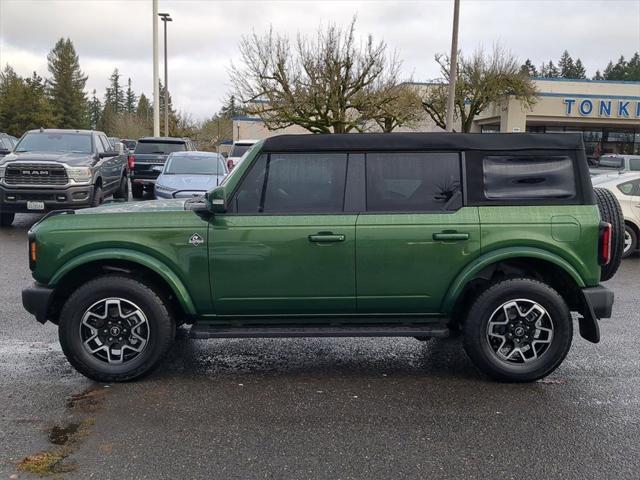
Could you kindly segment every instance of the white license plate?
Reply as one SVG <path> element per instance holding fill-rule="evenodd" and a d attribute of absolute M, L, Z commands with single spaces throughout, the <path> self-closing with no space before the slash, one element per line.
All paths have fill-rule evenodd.
<path fill-rule="evenodd" d="M 27 204 L 27 209 L 30 210 L 44 210 L 45 206 L 44 202 L 38 201 L 28 201 Z"/>

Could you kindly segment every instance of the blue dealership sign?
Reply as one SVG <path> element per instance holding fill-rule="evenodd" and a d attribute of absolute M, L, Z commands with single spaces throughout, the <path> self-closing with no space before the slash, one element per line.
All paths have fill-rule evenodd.
<path fill-rule="evenodd" d="M 609 118 L 640 118 L 640 101 L 628 99 L 618 99 L 614 100 L 605 98 L 581 98 L 564 98 L 563 103 L 565 106 L 565 114 L 568 116 L 575 115 L 576 111 L 582 117 L 593 116 Z"/>

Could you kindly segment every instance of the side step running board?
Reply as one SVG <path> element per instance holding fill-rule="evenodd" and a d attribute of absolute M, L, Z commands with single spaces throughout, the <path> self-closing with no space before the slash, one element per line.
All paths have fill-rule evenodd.
<path fill-rule="evenodd" d="M 194 325 L 190 331 L 190 337 L 196 339 L 223 338 L 260 338 L 293 337 L 418 337 L 422 336 L 443 338 L 449 336 L 449 329 L 441 325 L 395 326 L 319 326 L 297 327 L 276 326 L 272 327 L 266 326 L 235 327 L 223 326 L 212 326 Z"/>

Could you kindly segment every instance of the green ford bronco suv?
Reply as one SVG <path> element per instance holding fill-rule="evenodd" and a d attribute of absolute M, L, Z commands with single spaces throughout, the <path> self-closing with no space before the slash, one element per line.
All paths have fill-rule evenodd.
<path fill-rule="evenodd" d="M 189 323 L 192 338 L 334 336 L 409 336 L 423 339 L 460 334 L 469 357 L 483 372 L 502 381 L 531 381 L 549 374 L 564 360 L 573 338 L 572 312 L 576 312 L 581 336 L 594 343 L 600 341 L 598 319 L 610 317 L 614 294 L 598 283 L 611 277 L 619 266 L 623 237 L 621 213 L 613 195 L 592 188 L 581 135 L 399 133 L 395 134 L 281 135 L 258 142 L 221 185 L 202 198 L 112 204 L 86 210 L 53 212 L 34 225 L 29 234 L 29 258 L 36 284 L 23 291 L 23 305 L 41 322 L 58 324 L 61 346 L 70 363 L 84 375 L 99 381 L 123 381 L 138 377 L 152 370 L 171 346 L 178 324 Z"/>

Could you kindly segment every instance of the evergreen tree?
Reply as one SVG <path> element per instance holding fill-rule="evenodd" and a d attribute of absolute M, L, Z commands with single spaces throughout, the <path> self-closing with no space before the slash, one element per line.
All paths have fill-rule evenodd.
<path fill-rule="evenodd" d="M 105 95 L 104 105 L 110 105 L 113 113 L 118 113 L 126 111 L 126 99 L 125 94 L 120 83 L 120 79 L 121 75 L 116 67 L 111 75 L 109 79 L 109 87 L 106 88 Z"/>
<path fill-rule="evenodd" d="M 27 130 L 42 127 L 51 127 L 55 125 L 55 119 L 53 115 L 51 106 L 47 97 L 43 80 L 34 72 L 30 78 L 23 79 L 17 75 L 11 67 L 7 66 L 0 74 L 0 130 L 19 137 Z"/>
<path fill-rule="evenodd" d="M 176 127 L 178 122 L 178 118 L 172 104 L 172 100 L 170 92 L 168 93 L 169 121 L 169 135 L 176 131 Z M 159 84 L 160 100 L 160 130 L 163 135 L 165 131 L 164 123 L 165 115 L 165 89 L 160 80 Z"/>
<path fill-rule="evenodd" d="M 574 72 L 575 68 L 573 59 L 572 58 L 567 50 L 565 50 L 562 55 L 558 63 L 559 72 L 559 76 L 563 78 L 574 78 Z"/>
<path fill-rule="evenodd" d="M 610 61 L 604 73 L 605 79 L 610 80 L 625 80 L 627 71 L 628 65 L 623 55 L 622 54 L 615 65 Z"/>
<path fill-rule="evenodd" d="M 102 112 L 100 119 L 97 125 L 97 129 L 103 131 L 109 136 L 111 136 L 114 129 L 117 121 L 118 115 L 115 111 L 113 105 L 110 103 L 105 103 Z"/>
<path fill-rule="evenodd" d="M 48 62 L 48 67 L 51 77 L 47 82 L 47 91 L 56 121 L 56 125 L 60 128 L 81 128 L 87 126 L 87 100 L 84 90 L 87 78 L 80 69 L 79 58 L 70 39 L 61 38 L 47 56 Z"/>
<path fill-rule="evenodd" d="M 558 68 L 554 65 L 552 60 L 550 60 L 548 64 L 543 63 L 541 67 L 541 76 L 545 78 L 558 78 L 559 76 L 559 72 Z"/>
<path fill-rule="evenodd" d="M 145 125 L 149 125 L 152 121 L 153 112 L 151 104 L 143 92 L 139 98 L 136 110 L 136 115 Z"/>
<path fill-rule="evenodd" d="M 521 67 L 521 71 L 522 73 L 527 75 L 530 77 L 536 77 L 538 76 L 538 72 L 536 68 L 533 64 L 530 59 L 527 58 L 525 62 Z"/>
<path fill-rule="evenodd" d="M 125 109 L 127 113 L 131 114 L 135 113 L 136 109 L 137 99 L 135 94 L 132 88 L 132 83 L 131 78 L 128 78 L 127 87 L 125 98 Z"/>
<path fill-rule="evenodd" d="M 603 80 L 604 78 L 601 73 L 600 70 L 597 70 L 595 76 L 594 74 L 593 80 Z"/>
<path fill-rule="evenodd" d="M 97 129 L 101 119 L 102 115 L 102 104 L 97 96 L 95 88 L 92 93 L 92 97 L 89 103 L 88 112 L 89 110 L 89 121 L 91 129 Z"/>
<path fill-rule="evenodd" d="M 575 62 L 573 72 L 573 76 L 570 78 L 581 79 L 586 79 L 586 71 L 580 58 L 578 58 Z"/>
<path fill-rule="evenodd" d="M 626 80 L 633 81 L 640 81 L 640 53 L 636 51 L 630 60 L 627 65 Z"/>
<path fill-rule="evenodd" d="M 232 119 L 235 117 L 242 115 L 246 113 L 244 109 L 237 102 L 235 95 L 230 95 L 224 102 L 218 115 L 219 117 L 227 119 Z"/>

